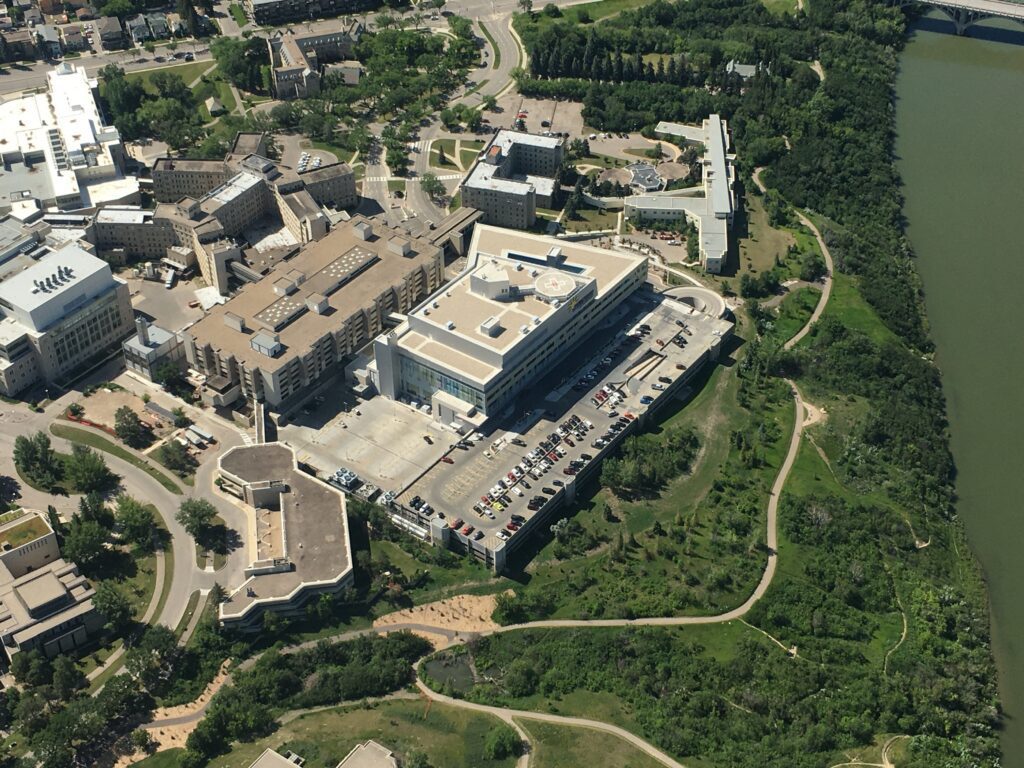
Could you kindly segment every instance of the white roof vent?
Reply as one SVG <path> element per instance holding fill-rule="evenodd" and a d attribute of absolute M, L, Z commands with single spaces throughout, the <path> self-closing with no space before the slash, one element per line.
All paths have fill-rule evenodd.
<path fill-rule="evenodd" d="M 480 328 L 480 332 L 489 337 L 493 338 L 498 336 L 502 332 L 503 328 L 498 318 L 491 316 L 481 323 Z"/>
<path fill-rule="evenodd" d="M 445 325 L 446 329 L 450 330 L 454 330 L 455 326 L 455 322 L 451 320 L 448 320 Z"/>
<path fill-rule="evenodd" d="M 364 221 L 360 221 L 353 226 L 353 231 L 358 238 L 364 241 L 370 240 L 373 235 L 373 226 L 368 222 Z"/>
<path fill-rule="evenodd" d="M 224 324 L 228 327 L 236 331 L 241 332 L 245 331 L 245 323 L 243 318 L 236 314 L 230 312 L 226 312 L 223 317 Z"/>

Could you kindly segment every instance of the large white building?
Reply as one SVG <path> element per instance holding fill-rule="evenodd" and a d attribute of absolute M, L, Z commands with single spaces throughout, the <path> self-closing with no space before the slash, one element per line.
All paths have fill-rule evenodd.
<path fill-rule="evenodd" d="M 675 223 L 685 219 L 694 222 L 698 228 L 701 263 L 707 271 L 716 274 L 721 272 L 727 258 L 729 231 L 733 221 L 735 206 L 733 187 L 735 176 L 727 123 L 717 115 L 712 115 L 698 127 L 660 121 L 655 129 L 655 133 L 704 145 L 705 151 L 702 160 L 702 187 L 694 189 L 630 196 L 625 199 L 625 215 L 630 221 L 652 224 L 667 222 Z"/>
<path fill-rule="evenodd" d="M 111 347 L 117 346 L 134 327 L 128 285 L 113 275 L 108 264 L 72 243 L 35 260 L 24 255 L 4 266 L 13 266 L 0 283 L 0 395 L 13 396 L 35 385 L 54 382 Z"/>
<path fill-rule="evenodd" d="M 84 67 L 63 63 L 47 72 L 47 89 L 44 93 L 30 94 L 5 102 L 0 113 L 0 155 L 5 171 L 0 177 L 0 212 L 10 211 L 16 204 L 37 199 L 41 205 L 68 210 L 87 208 L 116 203 L 137 204 L 139 200 L 139 180 L 124 175 L 124 153 L 119 133 L 115 127 L 104 124 L 96 100 L 97 81 L 89 77 Z"/>
<path fill-rule="evenodd" d="M 400 327 L 377 338 L 371 375 L 383 396 L 431 404 L 434 417 L 441 422 L 476 426 L 506 409 L 520 392 L 534 383 L 598 325 L 617 306 L 644 283 L 647 275 L 647 258 L 548 237 L 477 224 L 467 258 L 467 267 L 453 282 L 441 288 L 410 313 Z"/>

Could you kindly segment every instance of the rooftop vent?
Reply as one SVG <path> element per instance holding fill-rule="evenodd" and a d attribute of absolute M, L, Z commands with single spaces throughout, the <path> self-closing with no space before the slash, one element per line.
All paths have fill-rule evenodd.
<path fill-rule="evenodd" d="M 274 293 L 280 296 L 286 296 L 295 292 L 298 286 L 295 280 L 284 277 L 277 279 L 273 284 Z"/>
<path fill-rule="evenodd" d="M 397 237 L 393 237 L 388 242 L 388 250 L 396 255 L 405 256 L 409 256 L 411 253 L 411 244 L 405 238 Z"/>
<path fill-rule="evenodd" d="M 485 335 L 492 338 L 496 337 L 504 330 L 498 318 L 492 316 L 483 321 L 480 326 L 480 332 Z"/>
<path fill-rule="evenodd" d="M 312 294 L 306 297 L 305 304 L 307 309 L 319 315 L 324 315 L 329 309 L 329 304 L 327 298 L 321 294 Z"/>
<path fill-rule="evenodd" d="M 450 320 L 445 324 L 446 329 L 450 330 L 454 330 L 455 326 L 455 322 Z"/>
<path fill-rule="evenodd" d="M 223 317 L 224 324 L 233 330 L 240 332 L 245 332 L 245 323 L 242 317 L 234 313 L 226 312 Z"/>
<path fill-rule="evenodd" d="M 363 221 L 356 223 L 353 227 L 353 232 L 355 233 L 356 237 L 364 241 L 370 240 L 373 235 L 373 226 L 368 222 Z"/>

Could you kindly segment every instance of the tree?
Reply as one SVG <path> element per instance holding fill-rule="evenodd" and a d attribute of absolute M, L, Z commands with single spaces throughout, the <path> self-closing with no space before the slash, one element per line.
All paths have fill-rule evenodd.
<path fill-rule="evenodd" d="M 74 418 L 80 418 L 84 415 L 85 411 L 84 406 L 76 402 L 69 405 L 68 410 L 68 415 Z"/>
<path fill-rule="evenodd" d="M 180 366 L 172 362 L 166 362 L 153 371 L 153 381 L 161 386 L 167 391 L 176 392 L 187 385 L 187 381 L 184 373 Z"/>
<path fill-rule="evenodd" d="M 521 741 L 515 730 L 507 724 L 502 724 L 493 727 L 486 735 L 484 745 L 484 756 L 491 760 L 502 760 L 508 757 L 518 755 L 521 748 Z"/>
<path fill-rule="evenodd" d="M 186 414 L 183 408 L 181 406 L 172 409 L 173 423 L 176 428 L 185 428 L 189 426 L 193 423 L 191 418 Z"/>
<path fill-rule="evenodd" d="M 15 654 L 11 661 L 10 670 L 16 681 L 24 685 L 35 687 L 48 684 L 52 681 L 52 669 L 49 661 L 37 648 Z"/>
<path fill-rule="evenodd" d="M 210 502 L 203 499 L 188 499 L 182 502 L 176 515 L 176 519 L 194 539 L 199 540 L 207 533 L 212 522 L 217 513 L 215 508 Z"/>
<path fill-rule="evenodd" d="M 528 14 L 532 14 L 533 4 L 532 0 L 518 0 L 517 4 L 523 13 Z"/>
<path fill-rule="evenodd" d="M 159 450 L 159 456 L 162 463 L 168 468 L 180 475 L 188 474 L 196 465 L 196 460 L 189 454 L 187 449 L 175 439 L 164 444 Z"/>
<path fill-rule="evenodd" d="M 97 521 L 73 521 L 65 538 L 63 555 L 87 571 L 101 559 L 106 552 L 107 532 Z"/>
<path fill-rule="evenodd" d="M 84 521 L 95 521 L 106 527 L 110 527 L 113 522 L 113 518 L 106 506 L 103 496 L 98 492 L 92 491 L 82 497 L 79 501 L 79 506 L 78 517 Z"/>
<path fill-rule="evenodd" d="M 106 625 L 116 636 L 123 636 L 132 625 L 133 621 L 133 611 L 127 596 L 110 581 L 100 581 L 97 586 L 93 600 L 95 608 L 106 620 Z"/>
<path fill-rule="evenodd" d="M 447 196 L 447 190 L 442 182 L 433 174 L 428 172 L 421 175 L 421 187 L 423 191 L 433 199 L 438 200 Z"/>
<path fill-rule="evenodd" d="M 129 674 L 149 692 L 155 694 L 164 688 L 172 673 L 176 661 L 180 654 L 176 636 L 173 631 L 163 625 L 157 624 L 146 629 L 138 643 L 127 652 L 125 659 L 125 667 Z"/>
<path fill-rule="evenodd" d="M 137 728 L 130 734 L 129 739 L 132 746 L 138 751 L 149 753 L 155 748 L 155 740 L 149 731 L 142 728 Z"/>
<path fill-rule="evenodd" d="M 50 487 L 56 484 L 64 474 L 64 467 L 52 448 L 49 438 L 44 432 L 40 431 L 29 437 L 20 434 L 15 440 L 13 455 L 14 461 L 19 472 L 41 486 Z"/>
<path fill-rule="evenodd" d="M 85 685 L 85 676 L 68 655 L 60 654 L 52 661 L 52 683 L 54 692 L 58 698 L 64 701 L 70 700 L 75 692 Z"/>
<path fill-rule="evenodd" d="M 143 45 L 144 50 L 148 53 L 153 54 L 156 50 L 156 46 L 154 42 L 150 41 L 146 41 Z"/>
<path fill-rule="evenodd" d="M 152 508 L 141 503 L 132 497 L 122 494 L 117 497 L 116 504 L 116 521 L 123 537 L 127 541 L 143 550 L 148 550 L 153 547 L 154 515 Z"/>
<path fill-rule="evenodd" d="M 102 491 L 110 488 L 116 478 L 107 466 L 105 460 L 101 455 L 90 448 L 79 444 L 73 444 L 72 453 L 65 463 L 67 479 L 71 487 L 81 492 Z"/>
<path fill-rule="evenodd" d="M 488 94 L 482 98 L 482 105 L 485 110 L 490 111 L 495 111 L 497 106 L 497 99 L 495 95 L 491 94 Z"/>
<path fill-rule="evenodd" d="M 261 91 L 263 87 L 263 78 L 261 68 L 269 63 L 266 41 L 262 38 L 256 36 L 249 39 L 239 38 L 218 37 L 210 44 L 210 49 L 218 65 L 219 70 L 232 84 L 251 92 Z"/>

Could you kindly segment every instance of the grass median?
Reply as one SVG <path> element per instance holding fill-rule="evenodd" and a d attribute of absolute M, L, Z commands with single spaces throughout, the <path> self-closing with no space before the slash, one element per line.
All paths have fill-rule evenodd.
<path fill-rule="evenodd" d="M 178 495 L 182 494 L 181 488 L 169 478 L 146 461 L 132 453 L 101 436 L 85 430 L 60 424 L 51 424 L 50 430 L 55 436 L 105 452 L 124 460 L 147 473 L 169 491 Z"/>

